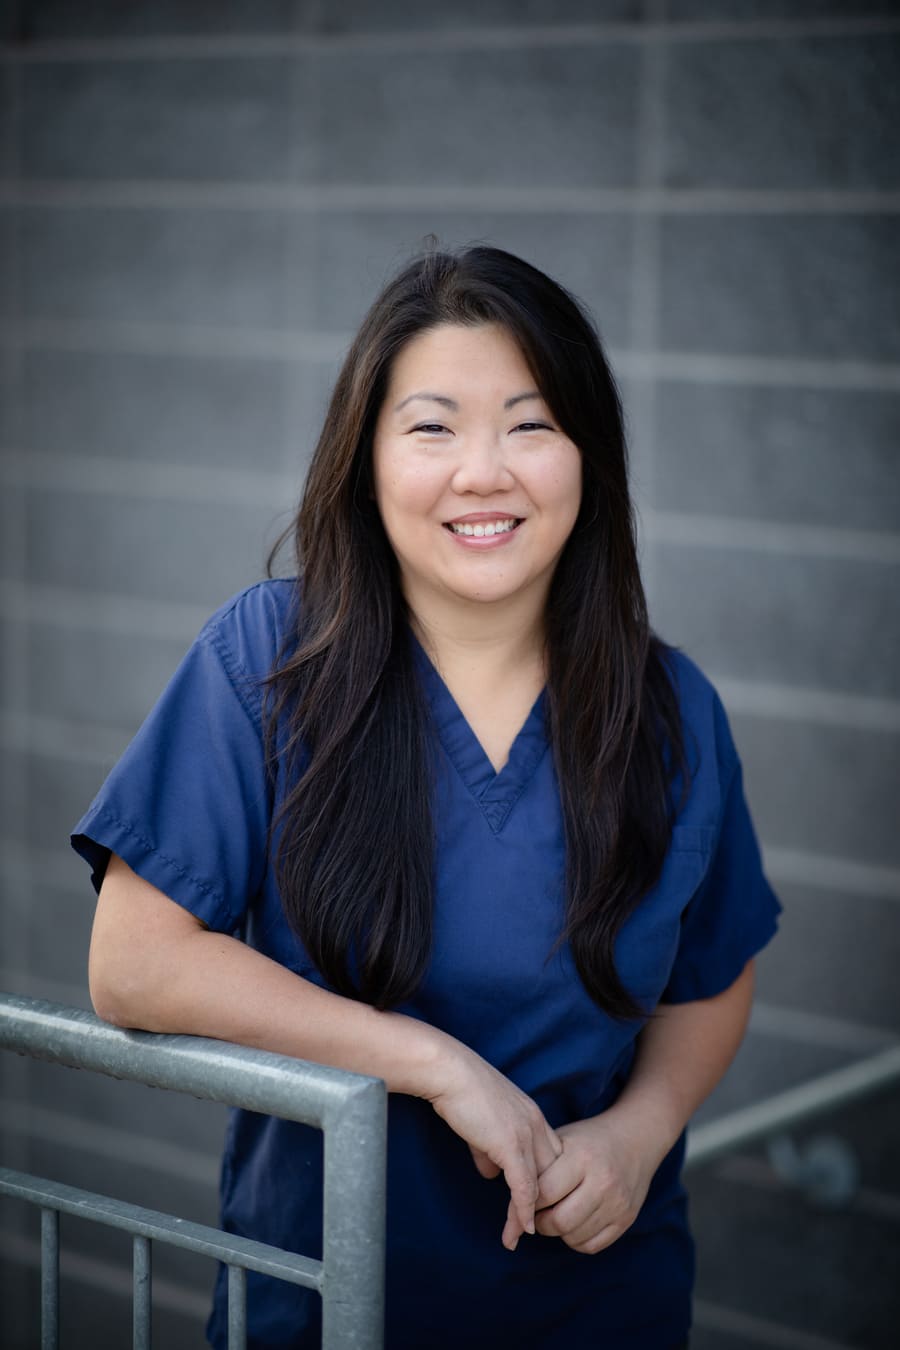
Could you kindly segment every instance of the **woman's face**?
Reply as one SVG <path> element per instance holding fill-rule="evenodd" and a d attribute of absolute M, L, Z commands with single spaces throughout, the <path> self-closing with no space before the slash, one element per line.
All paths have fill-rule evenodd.
<path fill-rule="evenodd" d="M 405 596 L 414 613 L 424 613 L 435 600 L 489 603 L 533 600 L 535 616 L 542 613 L 554 568 L 576 520 L 581 500 L 582 461 L 578 449 L 563 433 L 537 390 L 535 381 L 514 339 L 498 324 L 444 325 L 420 333 L 403 347 L 392 365 L 386 396 L 376 423 L 373 456 L 375 496 L 386 533 L 399 563 Z"/>

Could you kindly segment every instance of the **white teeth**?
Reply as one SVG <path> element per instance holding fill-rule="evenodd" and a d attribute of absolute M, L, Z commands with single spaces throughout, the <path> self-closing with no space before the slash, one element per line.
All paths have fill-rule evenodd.
<path fill-rule="evenodd" d="M 468 523 L 450 523 L 451 532 L 461 535 L 479 537 L 489 537 L 499 534 L 509 532 L 515 527 L 516 521 L 512 517 L 492 522 L 472 524 Z"/>

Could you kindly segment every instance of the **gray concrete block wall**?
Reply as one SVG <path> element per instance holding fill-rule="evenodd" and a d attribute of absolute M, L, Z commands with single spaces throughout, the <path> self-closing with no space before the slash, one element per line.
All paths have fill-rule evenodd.
<path fill-rule="evenodd" d="M 822 0 L 533 0 L 423 1 L 287 0 L 114 4 L 104 0 L 19 0 L 0 15 L 0 690 L 2 701 L 0 987 L 83 1005 L 91 899 L 85 868 L 67 853 L 65 836 L 211 608 L 261 575 L 266 552 L 294 502 L 340 352 L 376 289 L 431 231 L 451 245 L 484 238 L 521 253 L 572 287 L 593 309 L 625 389 L 653 620 L 716 679 L 730 711 L 772 877 L 786 905 L 782 936 L 760 963 L 761 999 L 748 1043 L 705 1116 L 843 1063 L 899 1034 L 900 872 L 897 819 L 900 341 L 897 123 L 900 82 L 900 16 L 896 4 Z M 810 1227 L 792 1199 L 768 1189 L 749 1165 L 696 1181 L 701 1268 L 700 1346 L 799 1345 L 790 1336 L 813 1331 L 846 1348 L 887 1345 L 889 1288 L 874 1278 L 866 1317 L 828 1273 L 858 1243 L 897 1250 L 897 1179 L 884 1172 L 874 1111 L 866 1120 L 864 1172 L 880 1218 L 835 1219 L 820 1259 L 825 1299 L 773 1290 L 761 1247 L 774 1231 L 785 1251 Z M 213 1219 L 221 1114 L 211 1107 L 4 1058 L 0 1134 L 4 1158 L 84 1184 L 96 1179 L 146 1204 L 180 1191 L 196 1218 Z M 8 1206 L 0 1217 L 0 1342 L 16 1346 L 35 1253 L 33 1218 Z M 101 1290 L 112 1337 L 122 1321 L 121 1269 L 106 1238 L 84 1228 L 65 1288 L 73 1326 Z M 167 1346 L 196 1344 L 206 1292 L 203 1272 L 165 1269 L 160 1301 Z M 745 1279 L 717 1258 L 720 1250 L 744 1253 Z"/>

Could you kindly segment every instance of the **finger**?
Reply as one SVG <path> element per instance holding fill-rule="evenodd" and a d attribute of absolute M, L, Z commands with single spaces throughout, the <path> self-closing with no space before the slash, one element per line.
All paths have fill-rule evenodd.
<path fill-rule="evenodd" d="M 510 1191 L 511 1202 L 523 1232 L 535 1233 L 535 1205 L 538 1194 L 538 1182 L 533 1160 L 527 1160 L 523 1153 L 504 1167 L 504 1175 Z"/>
<path fill-rule="evenodd" d="M 604 1210 L 602 1204 L 598 1206 L 595 1199 L 588 1194 L 583 1186 L 578 1185 L 555 1204 L 539 1210 L 536 1216 L 537 1231 L 545 1236 L 556 1236 L 568 1241 L 576 1233 L 579 1240 L 587 1240 L 596 1231 L 610 1222 L 610 1217 Z"/>
<path fill-rule="evenodd" d="M 610 1246 L 621 1237 L 624 1231 L 620 1225 L 607 1225 L 585 1241 L 577 1243 L 568 1238 L 564 1240 L 573 1250 L 586 1255 L 594 1255 Z"/>
<path fill-rule="evenodd" d="M 519 1240 L 524 1232 L 511 1199 L 510 1201 L 505 1224 L 501 1237 L 502 1244 L 510 1251 L 515 1251 Z"/>
<path fill-rule="evenodd" d="M 563 1154 L 563 1143 L 559 1135 L 543 1121 L 541 1127 L 535 1132 L 534 1145 L 535 1159 L 539 1176 Z"/>
<path fill-rule="evenodd" d="M 583 1181 L 583 1173 L 572 1156 L 564 1153 L 542 1172 L 539 1178 L 539 1191 L 536 1207 L 539 1211 L 551 1208 L 567 1197 Z"/>

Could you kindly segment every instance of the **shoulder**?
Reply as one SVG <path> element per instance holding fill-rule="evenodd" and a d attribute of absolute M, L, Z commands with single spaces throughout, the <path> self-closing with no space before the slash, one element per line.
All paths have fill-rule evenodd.
<path fill-rule="evenodd" d="M 739 764 L 738 756 L 726 711 L 714 684 L 692 659 L 676 648 L 660 644 L 660 657 L 677 695 L 686 757 L 692 778 L 692 797 L 709 807 L 713 800 L 723 797 Z"/>
<path fill-rule="evenodd" d="M 262 581 L 246 588 L 230 598 L 207 621 L 197 638 L 197 643 L 214 647 L 218 651 L 226 666 L 234 667 L 247 676 L 262 678 L 270 671 L 280 651 L 293 629 L 298 597 L 298 584 L 295 578 Z"/>

